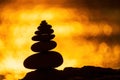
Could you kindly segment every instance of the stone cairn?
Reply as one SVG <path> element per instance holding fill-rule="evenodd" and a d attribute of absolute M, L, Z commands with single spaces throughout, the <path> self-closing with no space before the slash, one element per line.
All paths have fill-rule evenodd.
<path fill-rule="evenodd" d="M 56 79 L 52 79 L 56 77 L 51 77 L 53 76 L 57 75 L 55 74 L 58 73 L 58 70 L 54 69 L 59 66 L 63 63 L 63 59 L 61 55 L 60 53 L 59 55 L 59 53 L 55 51 L 50 51 L 53 49 L 57 46 L 57 43 L 56 42 L 52 40 L 55 36 L 56 35 L 52 34 L 54 31 L 52 28 L 51 30 L 52 26 L 48 24 L 47 23 L 46 21 L 42 21 L 40 25 L 37 29 L 38 29 L 35 33 L 36 35 L 32 37 L 33 42 L 34 41 L 38 41 L 32 45 L 31 48 L 32 51 L 36 52 L 36 54 L 34 54 L 25 59 L 24 64 L 25 67 L 29 69 L 35 69 L 37 70 L 28 73 L 22 80 L 51 80 L 51 79 L 55 80 Z M 55 73 L 54 74 L 54 75 L 51 74 Z M 48 76 L 50 77 L 47 77 Z"/>

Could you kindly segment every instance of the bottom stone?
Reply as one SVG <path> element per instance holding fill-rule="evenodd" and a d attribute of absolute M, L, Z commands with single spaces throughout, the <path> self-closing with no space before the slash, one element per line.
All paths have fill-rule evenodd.
<path fill-rule="evenodd" d="M 34 69 L 47 68 L 54 68 L 59 66 L 63 63 L 63 59 L 61 55 L 57 52 L 53 51 L 50 51 L 43 53 L 44 52 L 40 53 L 34 54 L 30 56 L 26 59 L 25 58 L 24 65 L 25 67 L 30 69 Z"/>

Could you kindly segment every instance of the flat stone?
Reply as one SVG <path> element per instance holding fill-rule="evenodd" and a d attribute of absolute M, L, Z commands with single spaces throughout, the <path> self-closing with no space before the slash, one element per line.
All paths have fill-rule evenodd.
<path fill-rule="evenodd" d="M 56 47 L 57 45 L 58 44 L 54 41 L 45 42 L 39 41 L 41 42 L 38 42 L 34 44 L 31 46 L 31 50 L 35 52 L 47 51 L 52 49 Z"/>
<path fill-rule="evenodd" d="M 51 51 L 47 51 L 49 52 L 43 52 L 35 54 L 34 54 L 30 56 L 26 59 L 25 58 L 24 65 L 25 67 L 31 69 L 39 69 L 46 68 L 46 69 L 50 68 L 54 68 L 59 66 L 63 63 L 63 59 L 61 55 L 62 54 L 57 53 L 59 52 Z"/>
<path fill-rule="evenodd" d="M 41 28 L 40 30 L 35 32 L 35 34 L 39 35 L 40 34 L 51 34 L 55 31 L 52 29 Z"/>
<path fill-rule="evenodd" d="M 39 31 L 41 28 L 48 29 L 52 28 L 52 26 L 47 24 L 48 25 L 44 24 L 43 24 L 39 26 L 38 29 Z"/>
<path fill-rule="evenodd" d="M 32 40 L 37 41 L 48 41 L 54 38 L 56 36 L 53 34 L 49 35 L 37 35 L 32 37 Z"/>

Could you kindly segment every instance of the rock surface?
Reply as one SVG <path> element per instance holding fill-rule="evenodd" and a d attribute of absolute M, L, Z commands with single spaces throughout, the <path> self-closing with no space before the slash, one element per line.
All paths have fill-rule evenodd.
<path fill-rule="evenodd" d="M 31 48 L 32 51 L 37 52 L 47 51 L 52 49 L 56 47 L 57 45 L 55 41 L 50 41 L 48 42 L 38 42 L 32 45 Z"/>
<path fill-rule="evenodd" d="M 44 70 L 45 69 L 33 71 L 28 73 L 22 80 L 120 80 L 120 69 L 103 68 L 99 67 L 89 66 L 85 66 L 81 68 L 78 68 L 68 67 L 63 70 L 50 69 Z"/>
<path fill-rule="evenodd" d="M 63 62 L 62 56 L 57 52 L 53 51 L 49 51 L 47 52 L 43 52 L 35 54 L 34 54 L 30 56 L 24 61 L 24 65 L 26 68 L 33 69 L 47 68 L 54 68 L 60 66 Z"/>

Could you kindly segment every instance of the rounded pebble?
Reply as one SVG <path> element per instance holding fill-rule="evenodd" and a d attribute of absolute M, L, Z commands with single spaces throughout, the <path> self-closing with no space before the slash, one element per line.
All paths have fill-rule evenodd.
<path fill-rule="evenodd" d="M 35 52 L 47 51 L 52 49 L 56 47 L 57 45 L 58 44 L 54 41 L 45 42 L 39 41 L 41 42 L 38 42 L 34 44 L 31 46 L 31 50 Z"/>
<path fill-rule="evenodd" d="M 24 65 L 25 67 L 30 69 L 34 69 L 47 68 L 54 68 L 59 66 L 63 63 L 63 59 L 61 55 L 62 54 L 57 53 L 59 52 L 51 51 L 47 51 L 49 52 L 45 52 L 34 54 L 30 56 L 26 59 L 25 58 Z"/>
<path fill-rule="evenodd" d="M 37 41 L 49 41 L 55 37 L 55 35 L 53 34 L 51 35 L 44 35 L 34 36 L 33 35 L 32 40 Z"/>

